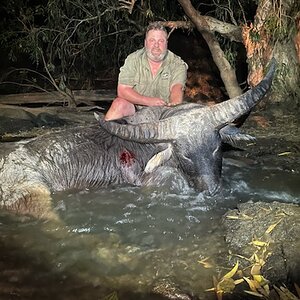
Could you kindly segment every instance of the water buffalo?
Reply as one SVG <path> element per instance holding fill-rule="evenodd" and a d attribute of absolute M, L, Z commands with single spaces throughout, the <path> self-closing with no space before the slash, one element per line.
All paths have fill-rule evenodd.
<path fill-rule="evenodd" d="M 275 70 L 275 61 L 273 60 L 266 76 L 257 86 L 242 95 L 210 107 L 190 103 L 179 105 L 175 107 L 158 107 L 146 108 L 131 117 L 116 121 L 105 122 L 102 116 L 98 116 L 98 124 L 66 129 L 56 133 L 51 133 L 41 136 L 21 145 L 0 160 L 0 203 L 2 207 L 21 213 L 29 213 L 40 217 L 48 213 L 46 201 L 49 205 L 49 196 L 51 192 L 73 189 L 83 189 L 125 183 L 137 185 L 142 185 L 145 173 L 151 173 L 157 166 L 168 164 L 174 166 L 186 177 L 188 182 L 197 190 L 214 194 L 220 187 L 222 160 L 222 153 L 221 149 L 222 139 L 230 138 L 232 130 L 228 130 L 228 125 L 237 118 L 250 111 L 253 106 L 264 97 L 271 85 Z M 233 139 L 240 136 L 236 134 Z M 45 202 L 41 201 L 44 196 Z"/>

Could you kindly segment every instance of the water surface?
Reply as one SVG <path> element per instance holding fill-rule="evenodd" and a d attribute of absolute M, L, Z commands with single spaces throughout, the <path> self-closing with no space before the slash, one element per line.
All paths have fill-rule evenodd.
<path fill-rule="evenodd" d="M 53 196 L 53 206 L 62 219 L 62 223 L 56 224 L 34 220 L 27 218 L 17 219 L 3 212 L 0 216 L 1 270 L 2 293 L 0 299 L 90 299 L 102 299 L 111 292 L 116 291 L 120 299 L 158 299 L 150 293 L 153 288 L 168 280 L 191 294 L 197 295 L 201 299 L 215 299 L 214 295 L 204 290 L 212 287 L 212 276 L 226 273 L 223 258 L 229 253 L 224 240 L 224 232 L 221 221 L 223 214 L 241 202 L 250 201 L 280 201 L 300 203 L 299 173 L 294 170 L 284 170 L 279 167 L 248 164 L 227 158 L 224 163 L 223 177 L 224 181 L 223 194 L 213 198 L 206 197 L 189 189 L 185 181 L 169 171 L 158 187 L 143 187 L 121 186 L 101 189 L 94 191 L 87 190 L 58 193 Z M 205 268 L 199 261 L 207 258 L 213 268 Z"/>

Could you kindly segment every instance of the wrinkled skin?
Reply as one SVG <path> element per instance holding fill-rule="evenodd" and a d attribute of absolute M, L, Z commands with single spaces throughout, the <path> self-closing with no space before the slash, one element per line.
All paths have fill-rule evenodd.
<path fill-rule="evenodd" d="M 110 134 L 98 125 L 92 125 L 64 130 L 60 132 L 47 134 L 19 146 L 12 152 L 1 158 L 0 163 L 0 176 L 1 180 L 0 197 L 2 206 L 16 210 L 24 210 L 27 202 L 31 202 L 32 195 L 41 193 L 48 194 L 52 192 L 70 189 L 85 189 L 124 183 L 136 185 L 143 185 L 144 169 L 151 158 L 162 150 L 166 149 L 169 143 L 140 143 L 133 141 L 124 140 Z M 208 165 L 204 169 L 208 171 L 215 169 L 214 177 L 219 178 L 221 166 L 219 162 L 214 169 L 208 167 L 214 159 L 207 159 L 209 154 L 221 142 L 220 137 L 216 139 L 207 133 L 205 138 L 219 142 L 209 143 L 209 147 L 206 146 L 208 141 L 204 141 L 199 132 L 194 131 L 194 135 L 172 142 L 172 156 L 161 163 L 165 165 L 178 166 L 189 181 L 195 177 L 201 164 L 203 166 Z M 194 186 L 202 191 L 201 184 L 196 181 Z M 213 136 L 218 136 L 218 132 L 214 132 Z M 23 198 L 23 205 L 18 201 Z M 204 155 L 206 159 L 202 160 Z"/>
<path fill-rule="evenodd" d="M 141 185 L 141 175 L 146 163 L 157 151 L 154 145 L 143 144 L 127 141 L 119 141 L 120 139 L 108 133 L 97 125 L 91 126 L 74 128 L 55 133 L 47 134 L 20 146 L 15 150 L 0 160 L 0 176 L 1 180 L 0 193 L 1 205 L 9 209 L 23 211 L 34 196 L 41 193 L 46 195 L 52 192 L 73 189 L 95 188 L 112 184 L 128 183 L 137 185 Z"/>
<path fill-rule="evenodd" d="M 93 126 L 73 128 L 56 133 L 47 134 L 20 146 L 0 160 L 0 176 L 1 180 L 0 193 L 1 205 L 5 208 L 23 213 L 33 213 L 42 216 L 49 213 L 45 204 L 51 192 L 73 189 L 85 189 L 124 183 L 136 185 L 143 185 L 144 176 L 149 182 L 149 174 L 144 174 L 144 169 L 151 158 L 172 144 L 171 156 L 162 161 L 158 166 L 165 165 L 176 167 L 193 187 L 200 191 L 207 190 L 213 193 L 219 188 L 222 154 L 220 150 L 221 140 L 219 133 L 214 130 L 194 131 L 188 136 L 170 143 L 140 143 L 133 141 L 124 140 L 110 134 L 98 125 Z M 44 204 L 39 205 L 37 199 L 42 194 L 44 198 Z M 203 176 L 199 177 L 199 169 Z"/>

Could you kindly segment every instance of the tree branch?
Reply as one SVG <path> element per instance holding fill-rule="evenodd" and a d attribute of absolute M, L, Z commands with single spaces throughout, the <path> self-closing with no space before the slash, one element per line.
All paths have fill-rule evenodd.
<path fill-rule="evenodd" d="M 218 22 L 209 22 L 214 18 L 208 17 L 204 18 L 192 5 L 190 0 L 177 0 L 182 6 L 186 14 L 191 20 L 195 25 L 197 29 L 201 33 L 207 44 L 210 49 L 213 59 L 220 72 L 220 75 L 225 86 L 227 92 L 230 98 L 240 95 L 242 92 L 241 88 L 239 87 L 235 72 L 226 58 L 224 53 L 212 30 L 210 29 L 213 24 L 218 24 Z M 219 21 L 219 23 L 224 23 Z M 237 28 L 236 26 L 233 27 Z"/>
<path fill-rule="evenodd" d="M 208 16 L 204 16 L 199 13 L 193 6 L 189 0 L 178 0 L 185 12 L 187 16 L 189 16 L 193 23 L 196 27 L 198 31 L 218 32 L 223 36 L 231 40 L 231 41 L 242 42 L 242 33 L 240 27 L 232 24 L 220 21 L 212 17 Z M 189 27 L 188 24 L 189 22 L 182 22 L 178 25 L 184 25 L 180 28 L 194 28 L 191 22 Z"/>

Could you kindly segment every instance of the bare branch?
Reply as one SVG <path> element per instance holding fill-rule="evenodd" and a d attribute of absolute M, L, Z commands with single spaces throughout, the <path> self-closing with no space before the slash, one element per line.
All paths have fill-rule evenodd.
<path fill-rule="evenodd" d="M 214 5 L 222 10 L 227 12 L 230 18 L 232 23 L 237 26 L 237 23 L 234 17 L 234 15 L 232 9 L 230 7 L 230 1 L 228 1 L 228 6 L 222 5 L 218 3 L 214 0 L 213 1 Z"/>
<path fill-rule="evenodd" d="M 127 1 L 125 0 L 119 0 L 120 7 L 128 10 L 130 14 L 131 14 L 136 1 L 136 0 Z"/>
<path fill-rule="evenodd" d="M 237 29 L 239 27 L 226 23 L 222 22 L 210 17 L 203 17 L 192 5 L 190 0 L 177 0 L 182 6 L 186 14 L 192 21 L 195 25 L 197 29 L 201 33 L 207 44 L 210 49 L 213 59 L 219 70 L 227 92 L 230 98 L 240 95 L 242 92 L 239 86 L 237 81 L 235 72 L 226 58 L 224 52 L 221 48 L 219 43 L 214 35 L 214 31 L 220 32 L 220 28 L 228 34 L 231 28 Z M 232 35 L 231 38 L 235 37 L 235 35 Z"/>
<path fill-rule="evenodd" d="M 242 35 L 241 28 L 235 25 L 228 23 L 220 21 L 219 20 L 212 17 L 207 16 L 203 16 L 203 17 L 208 25 L 209 29 L 209 31 L 214 32 L 214 31 L 219 33 L 223 36 L 229 39 L 229 40 L 238 42 L 242 42 Z"/>
<path fill-rule="evenodd" d="M 178 28 L 189 30 L 191 30 L 195 27 L 193 23 L 189 21 L 160 21 L 160 22 L 163 26 L 171 29 L 172 31 Z"/>
<path fill-rule="evenodd" d="M 199 31 L 218 32 L 223 36 L 231 40 L 231 41 L 242 42 L 242 35 L 241 28 L 235 25 L 228 23 L 220 21 L 214 18 L 209 16 L 205 16 L 201 15 L 199 11 L 194 8 L 189 0 L 178 0 L 185 12 L 187 16 L 189 16 L 193 23 Z"/>

